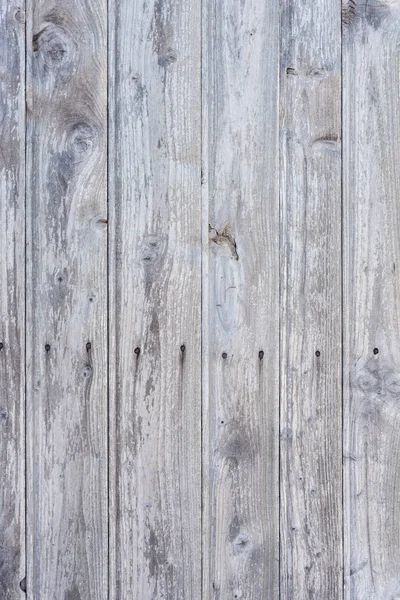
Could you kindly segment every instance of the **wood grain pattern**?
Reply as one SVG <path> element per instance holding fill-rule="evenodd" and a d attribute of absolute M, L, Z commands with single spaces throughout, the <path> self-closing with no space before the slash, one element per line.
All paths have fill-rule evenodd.
<path fill-rule="evenodd" d="M 29 1 L 27 5 L 28 29 L 28 93 L 27 266 L 27 339 L 28 549 L 27 595 L 29 599 L 103 600 L 107 594 L 107 320 L 106 152 L 107 130 L 106 112 L 107 90 L 106 5 L 103 0 L 93 3 L 86 0 Z"/>
<path fill-rule="evenodd" d="M 394 600 L 400 598 L 400 347 L 399 343 L 400 195 L 400 54 L 400 0 L 288 0 L 280 3 L 273 0 L 145 0 L 3 0 L 0 4 L 0 498 L 0 600 Z"/>
<path fill-rule="evenodd" d="M 144 5 L 138 1 L 124 0 L 112 7 L 110 18 L 110 246 L 110 566 L 110 597 L 116 600 L 133 598 L 196 599 L 201 597 L 201 297 L 201 216 L 200 3 L 196 1 L 154 0 Z"/>
<path fill-rule="evenodd" d="M 281 600 L 304 599 L 338 599 L 342 597 L 342 479 L 341 316 L 341 19 L 339 4 L 326 1 L 293 0 L 286 3 L 282 15 L 281 40 L 281 204 L 282 208 L 281 393 Z"/>
<path fill-rule="evenodd" d="M 208 217 L 208 262 L 205 266 L 203 298 L 207 306 L 204 310 L 204 347 L 208 355 L 205 368 L 209 365 L 208 382 L 205 387 L 203 426 L 206 430 L 203 468 L 205 513 L 203 558 L 204 562 L 203 597 L 221 600 L 236 598 L 273 600 L 278 597 L 279 558 L 278 468 L 279 392 L 278 388 L 279 246 L 278 157 L 278 45 L 279 13 L 277 3 L 252 1 L 233 3 L 224 0 L 205 4 L 203 61 L 204 99 L 203 134 L 204 210 Z"/>
<path fill-rule="evenodd" d="M 25 347 L 25 246 L 24 232 L 25 228 L 25 47 L 24 12 L 13 2 L 0 2 L 0 9 L 0 457 L 1 467 L 0 508 L 0 597 L 4 600 L 14 600 L 24 596 L 19 583 L 25 578 L 25 434 L 24 429 Z"/>
<path fill-rule="evenodd" d="M 346 7 L 343 44 L 343 121 L 344 137 L 343 157 L 344 251 L 344 329 L 345 439 L 345 531 L 346 549 L 345 564 L 346 600 L 378 600 L 400 597 L 400 575 L 398 559 L 400 552 L 400 353 L 399 340 L 400 184 L 398 161 L 400 145 L 399 99 L 400 79 L 400 58 L 398 50 L 400 25 L 400 3 L 396 1 L 365 3 L 354 1 Z"/>

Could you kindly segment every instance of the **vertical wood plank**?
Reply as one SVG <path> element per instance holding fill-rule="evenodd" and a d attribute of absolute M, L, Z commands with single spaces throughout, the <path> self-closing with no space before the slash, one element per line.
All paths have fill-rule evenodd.
<path fill-rule="evenodd" d="M 208 356 L 209 374 L 204 390 L 204 461 L 203 468 L 205 512 L 203 558 L 204 564 L 203 597 L 221 600 L 237 598 L 272 600 L 278 598 L 279 564 L 278 454 L 279 414 L 278 368 L 279 364 L 279 239 L 278 146 L 279 7 L 277 2 L 250 0 L 238 3 L 224 1 L 204 3 L 203 88 L 203 140 L 204 208 L 209 216 L 208 226 L 209 259 L 203 279 L 204 317 L 209 320 L 204 327 L 204 349 Z"/>
<path fill-rule="evenodd" d="M 341 18 L 339 3 L 326 0 L 320 2 L 288 0 L 282 10 L 281 44 L 281 198 L 282 238 L 281 421 L 281 600 L 317 598 L 338 599 L 342 597 L 342 474 L 341 317 Z"/>
<path fill-rule="evenodd" d="M 24 429 L 25 347 L 25 153 L 24 145 L 25 135 L 25 17 L 23 9 L 19 3 L 2 1 L 0 5 L 0 460 L 1 464 L 0 507 L 0 597 L 5 600 L 13 600 L 24 596 L 20 584 L 25 576 L 25 433 Z"/>
<path fill-rule="evenodd" d="M 106 5 L 104 0 L 89 3 L 85 0 L 28 0 L 28 74 L 27 269 L 27 359 L 28 529 L 28 599 L 103 600 L 107 597 L 107 252 L 106 150 L 107 138 Z"/>
<path fill-rule="evenodd" d="M 344 284 L 345 350 L 344 365 L 345 403 L 345 536 L 347 541 L 345 562 L 346 600 L 394 598 L 400 596 L 400 575 L 398 558 L 400 553 L 400 350 L 399 342 L 400 180 L 398 160 L 400 147 L 400 56 L 398 52 L 400 24 L 400 3 L 396 1 L 371 2 L 366 4 L 355 0 L 344 4 L 343 42 L 344 188 Z"/>
<path fill-rule="evenodd" d="M 138 1 L 123 0 L 110 4 L 110 142 L 109 146 L 110 196 L 110 506 L 110 598 L 157 598 L 190 600 L 201 598 L 201 218 L 200 1 L 151 0 L 144 5 Z"/>

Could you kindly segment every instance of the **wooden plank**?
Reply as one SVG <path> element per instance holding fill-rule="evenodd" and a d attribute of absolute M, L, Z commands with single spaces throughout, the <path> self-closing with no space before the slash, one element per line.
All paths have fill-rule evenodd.
<path fill-rule="evenodd" d="M 203 557 L 204 563 L 203 597 L 221 600 L 236 598 L 276 600 L 279 592 L 279 486 L 278 482 L 279 402 L 278 382 L 279 350 L 279 230 L 278 147 L 279 5 L 272 1 L 222 2 L 204 3 L 203 132 L 204 211 L 208 218 L 209 255 L 203 279 L 204 317 L 204 349 L 209 367 L 208 383 L 204 386 L 204 463 L 203 467 L 205 512 Z"/>
<path fill-rule="evenodd" d="M 129 598 L 199 599 L 201 595 L 201 248 L 200 24 L 200 3 L 196 0 L 153 0 L 144 5 L 139 1 L 122 0 L 110 6 L 110 218 L 110 562 L 110 593 L 112 599 Z"/>
<path fill-rule="evenodd" d="M 107 99 L 106 2 L 89 3 L 84 0 L 28 0 L 28 94 L 27 289 L 27 356 L 28 540 L 28 570 L 27 591 L 29 599 L 104 600 L 107 594 L 107 246 L 106 158 L 107 126 L 106 113 Z"/>
<path fill-rule="evenodd" d="M 341 29 L 340 4 L 330 1 L 288 0 L 282 14 L 281 41 L 281 170 L 282 244 L 281 415 L 281 600 L 317 598 L 338 599 L 342 596 L 342 434 L 341 361 Z"/>
<path fill-rule="evenodd" d="M 398 50 L 398 35 L 400 23 L 400 4 L 396 1 L 366 3 L 355 0 L 345 6 L 343 32 L 343 111 L 344 145 L 343 150 L 344 188 L 344 306 L 345 338 L 344 374 L 345 396 L 345 529 L 346 549 L 345 564 L 346 600 L 395 598 L 400 595 L 399 555 L 400 551 L 400 350 L 399 342 L 400 182 L 398 163 L 400 144 L 400 97 L 400 58 Z"/>
<path fill-rule="evenodd" d="M 25 577 L 25 435 L 24 429 L 25 349 L 25 305 L 24 276 L 25 250 L 24 244 L 25 228 L 25 152 L 24 148 L 25 132 L 25 47 L 24 12 L 13 3 L 0 2 L 0 9 L 0 460 L 2 467 L 0 493 L 0 597 L 4 600 L 14 600 L 23 596 L 20 583 Z"/>

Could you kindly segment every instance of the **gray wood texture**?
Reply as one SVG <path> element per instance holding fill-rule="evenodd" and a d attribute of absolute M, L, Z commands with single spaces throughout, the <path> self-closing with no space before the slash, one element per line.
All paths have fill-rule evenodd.
<path fill-rule="evenodd" d="M 107 14 L 105 1 L 69 0 L 28 0 L 27 7 L 28 72 L 27 117 L 27 397 L 27 596 L 33 600 L 93 600 L 107 597 L 107 230 L 106 169 L 107 119 Z"/>
<path fill-rule="evenodd" d="M 13 600 L 24 596 L 19 583 L 25 578 L 25 427 L 24 421 L 25 399 L 25 248 L 24 242 L 25 218 L 25 52 L 24 12 L 15 5 L 2 1 L 0 5 L 0 452 L 1 474 L 0 501 L 0 597 L 4 600 Z"/>
<path fill-rule="evenodd" d="M 400 139 L 399 57 L 400 6 L 398 2 L 363 3 L 354 0 L 347 7 L 343 29 L 343 125 L 344 289 L 344 383 L 345 531 L 345 600 L 380 600 L 400 597 L 400 573 L 399 566 L 400 544 L 400 410 L 399 281 L 400 249 L 399 161 Z"/>
<path fill-rule="evenodd" d="M 205 261 L 203 302 L 208 305 L 204 310 L 203 337 L 208 383 L 204 388 L 203 443 L 204 518 L 204 561 L 203 598 L 228 599 L 276 599 L 279 593 L 279 459 L 278 442 L 279 420 L 279 223 L 278 156 L 279 7 L 277 3 L 252 1 L 233 3 L 224 1 L 205 3 L 203 19 L 203 185 L 204 189 L 203 217 L 208 216 L 208 236 L 203 223 L 203 240 L 210 245 Z"/>
<path fill-rule="evenodd" d="M 199 1 L 152 0 L 144 6 L 140 2 L 122 1 L 112 6 L 110 36 L 110 105 L 109 170 L 110 230 L 109 248 L 110 284 L 110 597 L 114 599 L 174 599 L 189 600 L 201 597 L 201 143 L 201 17 Z"/>
<path fill-rule="evenodd" d="M 282 600 L 338 599 L 342 596 L 342 447 L 341 352 L 341 5 L 330 1 L 290 0 L 283 7 L 281 29 L 281 88 L 280 93 L 281 123 L 280 170 L 282 218 L 281 275 L 281 596 Z"/>
<path fill-rule="evenodd" d="M 399 273 L 400 263 L 400 116 L 400 0 L 288 0 L 280 3 L 273 0 L 117 0 L 1 0 L 0 13 L 0 600 L 337 600 L 394 600 L 400 598 L 400 416 Z"/>

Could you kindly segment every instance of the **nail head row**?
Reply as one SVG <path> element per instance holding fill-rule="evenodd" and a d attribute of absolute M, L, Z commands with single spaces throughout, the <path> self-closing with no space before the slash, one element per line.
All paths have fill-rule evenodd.
<path fill-rule="evenodd" d="M 260 350 L 258 354 L 260 360 L 262 360 L 264 356 L 264 351 L 262 350 Z M 228 353 L 224 352 L 222 354 L 222 358 L 225 359 L 226 359 L 228 355 L 226 354 Z"/>

